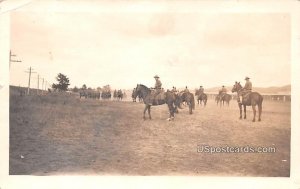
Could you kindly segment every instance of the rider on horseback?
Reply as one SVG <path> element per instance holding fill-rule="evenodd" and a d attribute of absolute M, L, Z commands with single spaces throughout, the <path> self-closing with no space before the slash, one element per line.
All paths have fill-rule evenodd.
<path fill-rule="evenodd" d="M 219 93 L 220 99 L 222 99 L 225 95 L 226 93 L 227 95 L 227 90 L 224 85 L 223 85 L 221 89 L 220 88 Z"/>
<path fill-rule="evenodd" d="M 186 88 L 185 87 L 184 92 L 188 93 L 189 91 L 187 85 Z"/>
<path fill-rule="evenodd" d="M 249 95 L 252 91 L 252 85 L 251 81 L 248 80 L 251 78 L 247 77 L 245 78 L 246 82 L 244 87 L 241 91 L 239 95 L 238 93 L 239 97 L 238 99 L 240 103 L 242 101 L 241 98 L 242 97 L 244 97 L 244 100 L 247 101 Z"/>
<path fill-rule="evenodd" d="M 199 91 L 199 95 L 202 95 L 204 93 L 204 89 L 203 86 L 200 86 Z"/>
<path fill-rule="evenodd" d="M 174 85 L 171 91 L 172 92 L 175 94 L 177 93 L 177 90 L 175 86 Z"/>
<path fill-rule="evenodd" d="M 154 76 L 156 82 L 155 83 L 155 88 L 156 90 L 160 90 L 162 86 L 162 84 L 160 80 L 159 81 L 159 76 L 157 75 Z"/>
<path fill-rule="evenodd" d="M 160 80 L 159 81 L 159 76 L 157 75 L 154 76 L 155 80 L 155 83 L 154 92 L 151 96 L 151 102 L 152 102 L 154 101 L 156 96 L 160 93 L 162 88 L 162 84 Z M 152 103 L 149 104 L 152 105 Z"/>

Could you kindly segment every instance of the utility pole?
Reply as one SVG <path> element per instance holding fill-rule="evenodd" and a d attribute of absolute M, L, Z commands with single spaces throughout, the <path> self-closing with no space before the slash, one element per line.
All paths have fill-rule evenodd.
<path fill-rule="evenodd" d="M 33 69 L 30 67 L 28 72 L 27 70 L 26 73 L 29 73 L 29 79 L 28 84 L 27 95 L 29 95 L 30 91 L 30 85 L 31 75 L 32 73 L 36 73 L 37 72 L 32 72 Z"/>
<path fill-rule="evenodd" d="M 38 73 L 37 84 L 37 96 L 39 92 L 39 82 L 40 78 L 39 80 L 39 75 Z"/>
<path fill-rule="evenodd" d="M 43 77 L 42 84 L 42 88 L 41 86 L 42 92 L 43 95 L 44 91 L 44 79 Z"/>
<path fill-rule="evenodd" d="M 9 58 L 9 69 L 10 67 L 12 62 L 23 62 L 19 60 L 12 60 L 12 57 L 16 57 L 16 55 L 11 53 L 11 49 L 10 51 Z"/>

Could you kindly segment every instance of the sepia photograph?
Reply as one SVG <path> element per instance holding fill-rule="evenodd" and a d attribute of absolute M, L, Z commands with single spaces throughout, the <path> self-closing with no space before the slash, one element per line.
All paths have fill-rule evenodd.
<path fill-rule="evenodd" d="M 52 1 L 27 1 L 9 12 L 8 48 L 6 53 L 8 57 L 8 84 L 0 83 L 0 90 L 7 87 L 8 95 L 8 176 L 165 176 L 262 178 L 291 178 L 292 114 L 292 76 L 294 21 L 292 14 L 286 11 L 237 11 L 232 9 L 208 11 L 198 1 L 165 1 L 157 2 L 145 1 L 138 3 L 134 1 L 84 1 L 67 0 L 51 2 Z M 1 5 L 9 2 L 0 0 Z"/>

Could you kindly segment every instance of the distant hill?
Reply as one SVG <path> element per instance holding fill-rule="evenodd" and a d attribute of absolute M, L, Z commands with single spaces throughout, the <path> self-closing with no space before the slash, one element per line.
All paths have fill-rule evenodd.
<path fill-rule="evenodd" d="M 288 95 L 291 94 L 291 85 L 284 85 L 286 86 L 276 87 L 254 87 L 252 91 L 254 91 L 258 92 L 262 94 L 284 94 Z M 217 93 L 219 91 L 220 87 L 215 87 L 211 88 L 205 89 L 205 92 L 210 93 Z M 227 90 L 230 92 L 231 92 L 232 86 L 226 86 Z"/>

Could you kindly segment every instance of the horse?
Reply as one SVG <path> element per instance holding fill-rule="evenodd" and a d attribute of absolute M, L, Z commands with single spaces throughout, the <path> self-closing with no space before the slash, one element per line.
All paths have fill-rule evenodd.
<path fill-rule="evenodd" d="M 207 100 L 207 94 L 203 93 L 199 93 L 201 92 L 198 90 L 196 90 L 195 95 L 196 97 L 197 95 L 197 98 L 198 106 L 199 104 L 202 105 L 202 100 L 205 107 L 206 106 Z"/>
<path fill-rule="evenodd" d="M 181 91 L 178 95 L 179 99 L 179 102 L 175 104 L 177 105 L 180 105 L 181 103 L 186 102 L 186 103 L 189 107 L 189 114 L 192 114 L 192 110 L 195 109 L 195 102 L 193 93 L 187 92 L 182 91 L 182 93 Z M 180 109 L 180 106 L 179 107 Z"/>
<path fill-rule="evenodd" d="M 134 102 L 136 102 L 137 95 L 136 97 L 135 94 L 136 89 L 134 88 L 132 92 L 132 96 L 131 94 L 132 100 Z"/>
<path fill-rule="evenodd" d="M 117 97 L 117 91 L 115 89 L 113 95 L 114 101 Z"/>
<path fill-rule="evenodd" d="M 175 94 L 169 91 L 163 93 L 164 98 L 158 99 L 153 99 L 151 98 L 153 94 L 150 93 L 152 93 L 151 89 L 150 89 L 144 85 L 140 84 L 138 84 L 136 88 L 133 92 L 133 98 L 135 98 L 140 95 L 144 102 L 145 106 L 143 114 L 143 118 L 144 120 L 146 119 L 145 114 L 147 110 L 148 112 L 149 119 L 152 119 L 151 114 L 151 106 L 154 106 L 166 104 L 168 105 L 169 113 L 169 117 L 168 119 L 169 121 L 174 120 L 174 115 L 175 109 L 176 103 L 175 105 L 176 99 L 176 98 Z"/>
<path fill-rule="evenodd" d="M 232 98 L 233 97 L 229 94 L 225 94 L 221 97 L 219 93 L 219 98 L 220 106 L 222 106 L 223 105 L 224 107 L 224 103 L 225 101 L 228 107 L 230 102 L 230 101 Z"/>
<path fill-rule="evenodd" d="M 83 97 L 87 98 L 87 92 L 84 90 L 82 90 L 79 92 L 80 98 Z"/>
<path fill-rule="evenodd" d="M 237 92 L 238 96 L 241 95 L 242 95 L 242 102 L 239 102 L 239 98 L 236 100 L 238 100 L 238 104 L 240 111 L 240 117 L 238 118 L 242 119 L 242 104 L 244 108 L 244 119 L 246 119 L 246 106 L 252 106 L 253 114 L 253 120 L 251 121 L 255 122 L 256 118 L 256 104 L 258 107 L 259 116 L 258 121 L 261 121 L 262 106 L 263 98 L 258 92 L 250 92 L 250 94 L 248 94 L 248 98 L 246 100 L 245 97 L 247 95 L 243 94 L 243 88 L 240 83 L 241 82 L 235 82 L 235 83 L 232 89 L 232 92 Z"/>
<path fill-rule="evenodd" d="M 121 90 L 117 91 L 117 92 L 116 96 L 118 101 L 123 99 L 123 94 Z"/>

